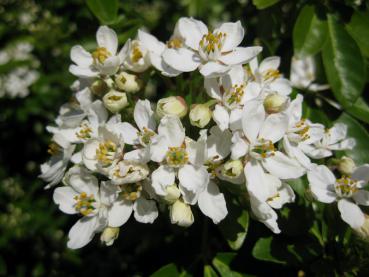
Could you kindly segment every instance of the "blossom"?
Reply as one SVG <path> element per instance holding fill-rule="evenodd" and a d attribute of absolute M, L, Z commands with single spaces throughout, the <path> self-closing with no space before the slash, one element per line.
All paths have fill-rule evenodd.
<path fill-rule="evenodd" d="M 257 46 L 253 47 L 238 47 L 242 41 L 244 36 L 244 30 L 239 21 L 235 23 L 225 23 L 211 33 L 203 22 L 192 18 L 182 17 L 177 23 L 174 37 L 168 42 L 169 46 L 162 54 L 164 61 L 171 67 L 181 72 L 190 72 L 199 68 L 201 74 L 206 77 L 213 77 L 221 75 L 230 70 L 232 66 L 246 63 L 256 56 L 263 49 Z"/>
<path fill-rule="evenodd" d="M 86 78 L 97 77 L 99 74 L 104 75 L 112 75 L 116 73 L 123 60 L 123 49 L 117 54 L 118 40 L 116 33 L 111 29 L 106 26 L 101 26 L 96 33 L 96 38 L 98 46 L 94 52 L 90 53 L 85 50 L 80 44 L 72 47 L 70 55 L 71 59 L 74 63 L 69 67 L 69 71 L 74 75 L 81 78 Z"/>
<path fill-rule="evenodd" d="M 341 215 L 342 220 L 343 220 L 353 228 L 360 228 L 364 223 L 365 217 L 358 205 L 369 206 L 369 192 L 362 188 L 369 182 L 369 164 L 364 164 L 364 165 L 357 167 L 354 171 L 351 177 L 347 176 L 343 176 L 337 180 L 335 176 L 325 165 L 319 165 L 307 173 L 310 189 L 313 196 L 319 201 L 325 203 L 331 203 L 337 200 L 337 205 Z"/>

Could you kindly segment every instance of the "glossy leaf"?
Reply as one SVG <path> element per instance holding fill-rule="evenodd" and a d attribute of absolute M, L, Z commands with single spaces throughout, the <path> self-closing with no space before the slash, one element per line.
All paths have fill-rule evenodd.
<path fill-rule="evenodd" d="M 171 263 L 162 267 L 151 275 L 151 277 L 158 277 L 175 276 L 179 276 L 179 273 L 175 264 Z"/>
<path fill-rule="evenodd" d="M 322 48 L 326 39 L 327 33 L 327 22 L 319 19 L 316 15 L 313 6 L 305 6 L 301 11 L 296 21 L 293 31 L 293 36 L 294 54 L 299 57 L 311 56 L 317 54 Z"/>
<path fill-rule="evenodd" d="M 270 237 L 266 238 L 260 238 L 256 243 L 252 251 L 252 255 L 257 259 L 281 264 L 285 264 L 286 262 L 281 260 L 277 258 L 272 255 L 272 247 L 273 237 Z"/>
<path fill-rule="evenodd" d="M 204 277 L 218 277 L 218 275 L 210 265 L 205 265 L 204 268 Z"/>
<path fill-rule="evenodd" d="M 353 106 L 348 109 L 347 108 L 347 112 L 358 119 L 359 119 L 367 123 L 369 123 L 369 106 L 362 97 L 361 97 L 357 99 Z"/>
<path fill-rule="evenodd" d="M 117 21 L 118 15 L 118 0 L 86 0 L 88 6 L 94 15 L 104 24 L 112 24 Z"/>
<path fill-rule="evenodd" d="M 356 146 L 351 150 L 346 150 L 345 153 L 348 156 L 354 159 L 355 163 L 359 165 L 365 163 L 369 163 L 369 134 L 367 130 L 356 120 L 344 112 L 339 118 L 337 122 L 345 123 L 348 127 L 348 132 L 347 137 L 353 137 L 356 141 Z"/>
<path fill-rule="evenodd" d="M 264 9 L 269 7 L 277 3 L 278 2 L 280 1 L 278 0 L 254 0 L 252 1 L 255 6 L 259 9 Z"/>
<path fill-rule="evenodd" d="M 323 62 L 328 81 L 337 100 L 347 109 L 352 106 L 362 93 L 365 82 L 365 64 L 359 48 L 356 43 L 350 36 L 342 25 L 332 16 L 328 16 L 328 33 L 327 40 L 323 49 Z"/>
<path fill-rule="evenodd" d="M 346 27 L 351 36 L 354 38 L 362 51 L 363 55 L 364 55 L 369 58 L 369 11 L 365 11 L 367 12 L 355 12 L 352 17 L 350 22 Z"/>
<path fill-rule="evenodd" d="M 243 276 L 239 273 L 231 270 L 229 264 L 230 266 L 231 261 L 235 258 L 236 254 L 237 253 L 218 253 L 212 262 L 214 266 L 217 270 L 221 276 L 239 277 Z"/>
<path fill-rule="evenodd" d="M 221 232 L 227 241 L 229 246 L 234 250 L 238 250 L 243 244 L 247 234 L 249 223 L 249 215 L 247 211 L 229 201 L 227 204 L 228 210 L 229 212 L 226 218 L 218 225 Z"/>

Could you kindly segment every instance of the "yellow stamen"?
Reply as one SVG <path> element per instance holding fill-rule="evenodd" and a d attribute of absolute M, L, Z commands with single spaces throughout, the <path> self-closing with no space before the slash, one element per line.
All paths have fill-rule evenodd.
<path fill-rule="evenodd" d="M 93 59 L 94 63 L 104 63 L 105 60 L 112 55 L 105 47 L 98 47 L 92 54 Z"/>

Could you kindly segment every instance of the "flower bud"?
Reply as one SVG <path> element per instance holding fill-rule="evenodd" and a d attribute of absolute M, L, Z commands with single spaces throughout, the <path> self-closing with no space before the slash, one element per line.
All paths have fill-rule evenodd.
<path fill-rule="evenodd" d="M 172 203 L 176 202 L 179 198 L 181 194 L 179 189 L 178 189 L 177 185 L 173 184 L 174 185 L 167 186 L 166 189 L 167 194 L 166 194 L 164 198 L 167 202 Z"/>
<path fill-rule="evenodd" d="M 344 156 L 338 161 L 337 168 L 341 174 L 346 175 L 351 175 L 354 171 L 356 167 L 355 163 L 351 158 Z"/>
<path fill-rule="evenodd" d="M 138 78 L 136 75 L 130 74 L 125 72 L 121 72 L 120 74 L 115 77 L 115 83 L 118 88 L 128 93 L 134 93 L 138 92 L 141 88 L 142 86 L 142 82 Z"/>
<path fill-rule="evenodd" d="M 191 208 L 189 205 L 185 203 L 181 200 L 178 200 L 171 206 L 170 211 L 171 224 L 176 224 L 183 227 L 188 227 L 193 224 L 194 220 Z"/>
<path fill-rule="evenodd" d="M 117 227 L 106 227 L 102 233 L 101 234 L 100 238 L 101 242 L 105 244 L 106 246 L 110 246 L 114 243 L 115 239 L 117 239 L 119 235 L 119 228 Z"/>
<path fill-rule="evenodd" d="M 157 115 L 161 118 L 165 116 L 166 115 L 173 115 L 177 116 L 181 118 L 185 116 L 187 113 L 188 108 L 186 103 L 184 99 L 182 97 L 178 96 L 171 96 L 169 97 L 160 99 L 157 104 L 157 110 L 156 108 Z"/>
<path fill-rule="evenodd" d="M 287 104 L 287 97 L 274 93 L 272 93 L 265 98 L 263 103 L 265 111 L 270 114 L 275 113 L 281 112 L 282 111 L 286 108 Z"/>
<path fill-rule="evenodd" d="M 201 128 L 204 128 L 210 121 L 212 117 L 212 112 L 208 106 L 203 104 L 196 104 L 198 105 L 193 105 L 189 114 L 191 124 L 194 126 Z"/>
<path fill-rule="evenodd" d="M 239 184 L 244 182 L 244 168 L 243 163 L 239 160 L 229 160 L 222 166 L 220 171 L 219 178 L 228 181 L 232 183 Z"/>
<path fill-rule="evenodd" d="M 103 100 L 104 105 L 110 112 L 115 113 L 116 113 L 128 106 L 128 102 L 126 93 L 120 92 L 113 90 L 111 90 L 111 91 L 104 95 Z"/>
<path fill-rule="evenodd" d="M 364 214 L 365 218 L 364 223 L 361 227 L 354 229 L 355 233 L 361 237 L 363 239 L 367 241 L 369 241 L 369 216 L 366 214 Z"/>
<path fill-rule="evenodd" d="M 103 80 L 97 80 L 93 82 L 90 88 L 92 93 L 97 96 L 101 97 L 108 92 L 110 88 L 109 87 L 107 83 Z"/>

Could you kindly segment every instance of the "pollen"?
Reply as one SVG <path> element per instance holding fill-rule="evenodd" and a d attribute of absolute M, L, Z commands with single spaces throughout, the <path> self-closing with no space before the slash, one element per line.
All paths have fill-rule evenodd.
<path fill-rule="evenodd" d="M 244 85 L 238 85 L 236 84 L 226 93 L 227 103 L 230 105 L 234 103 L 235 103 L 239 104 L 241 101 L 244 94 Z"/>
<path fill-rule="evenodd" d="M 48 149 L 47 151 L 50 155 L 54 156 L 60 153 L 61 153 L 61 148 L 57 143 L 53 141 L 54 142 L 52 142 L 48 145 Z"/>
<path fill-rule="evenodd" d="M 142 131 L 137 133 L 140 138 L 141 142 L 143 145 L 147 145 L 151 142 L 151 138 L 155 135 L 155 133 L 149 129 L 145 127 L 144 127 Z"/>
<path fill-rule="evenodd" d="M 263 77 L 264 81 L 272 81 L 280 77 L 281 75 L 279 71 L 279 70 L 274 69 L 271 69 L 267 70 L 267 71 L 263 73 Z"/>
<path fill-rule="evenodd" d="M 110 166 L 114 160 L 117 149 L 117 147 L 115 143 L 109 140 L 108 140 L 99 144 L 99 146 L 96 151 L 97 160 L 105 167 Z"/>
<path fill-rule="evenodd" d="M 188 161 L 188 154 L 185 148 L 183 147 L 169 147 L 169 148 L 166 155 L 166 160 L 168 165 L 172 167 L 179 167 L 187 163 Z"/>
<path fill-rule="evenodd" d="M 183 42 L 182 39 L 178 38 L 179 37 L 175 37 L 171 39 L 167 42 L 167 47 L 170 48 L 177 49 L 182 47 L 183 46 Z"/>
<path fill-rule="evenodd" d="M 113 55 L 104 47 L 98 47 L 92 54 L 93 60 L 95 64 L 98 63 L 104 63 L 104 61 L 109 57 Z"/>
<path fill-rule="evenodd" d="M 91 138 L 92 130 L 92 129 L 87 122 L 83 122 L 81 125 L 81 126 L 80 130 L 76 132 L 76 136 L 80 139 L 86 140 Z"/>
<path fill-rule="evenodd" d="M 94 203 L 96 202 L 96 201 L 93 194 L 87 195 L 87 193 L 83 192 L 78 195 L 74 197 L 74 199 L 76 202 L 74 206 L 77 212 L 78 212 L 84 216 L 88 216 L 88 215 L 92 214 L 95 209 Z"/>
<path fill-rule="evenodd" d="M 342 177 L 336 180 L 335 186 L 335 190 L 338 196 L 346 198 L 350 197 L 358 190 L 357 185 L 357 181 L 350 178 L 350 176 L 342 176 Z"/>
<path fill-rule="evenodd" d="M 120 197 L 125 200 L 135 201 L 136 200 L 141 196 L 142 188 L 142 186 L 140 182 L 135 183 L 125 184 L 120 186 L 121 188 Z"/>
<path fill-rule="evenodd" d="M 143 54 L 140 49 L 139 45 L 136 43 L 134 43 L 133 46 L 131 56 L 131 60 L 135 63 L 137 63 L 142 57 L 143 59 Z"/>
<path fill-rule="evenodd" d="M 300 121 L 296 123 L 295 128 L 297 129 L 296 133 L 301 137 L 299 138 L 303 141 L 306 140 L 310 138 L 309 132 L 310 130 L 310 126 L 308 125 L 307 124 L 305 119 L 301 119 Z"/>
<path fill-rule="evenodd" d="M 205 52 L 209 54 L 212 52 L 219 51 L 221 50 L 224 38 L 226 37 L 226 33 L 224 33 L 220 32 L 215 34 L 211 32 L 207 32 L 209 33 L 205 35 L 204 34 L 199 44 L 200 46 L 204 51 Z"/>
<path fill-rule="evenodd" d="M 260 155 L 260 157 L 264 159 L 275 155 L 275 147 L 272 141 L 261 138 L 260 140 L 259 138 L 259 143 L 253 147 L 253 152 L 256 153 Z"/>

